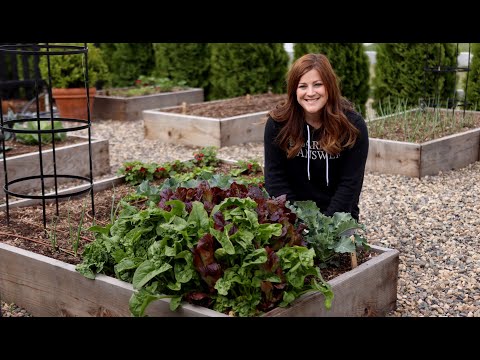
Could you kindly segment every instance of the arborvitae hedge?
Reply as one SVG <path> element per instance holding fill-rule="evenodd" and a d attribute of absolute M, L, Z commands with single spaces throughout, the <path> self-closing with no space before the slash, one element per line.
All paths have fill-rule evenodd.
<path fill-rule="evenodd" d="M 282 93 L 286 92 L 285 78 L 288 67 L 289 58 L 287 52 L 285 51 L 283 43 L 214 43 L 209 45 L 211 50 L 210 67 L 210 87 L 209 100 L 228 98 L 240 96 L 248 94 L 258 94 L 270 91 L 274 93 Z"/>
<path fill-rule="evenodd" d="M 155 65 L 155 60 L 153 47 L 153 43 L 102 43 L 100 45 L 105 55 L 105 60 L 108 66 L 111 76 L 111 83 L 112 87 L 118 87 L 133 86 L 136 79 L 141 75 L 150 76 L 153 72 Z"/>
<path fill-rule="evenodd" d="M 439 72 L 425 71 L 424 67 L 431 68 L 441 65 L 441 69 L 447 67 L 456 68 L 456 56 L 455 45 L 448 43 L 383 43 L 377 45 L 377 51 L 373 94 L 374 100 L 372 105 L 379 115 L 386 114 L 398 110 L 398 104 L 401 103 L 401 109 L 416 107 L 420 106 L 420 99 L 424 99 L 426 104 L 433 105 L 439 102 L 442 107 L 447 107 L 447 100 L 453 98 L 455 91 L 455 72 Z"/>
<path fill-rule="evenodd" d="M 41 56 L 39 62 L 39 68 L 42 78 L 48 82 L 48 68 L 50 63 L 51 84 L 52 88 L 80 88 L 85 86 L 84 59 L 84 54 L 68 54 L 59 55 L 51 55 L 49 62 L 46 56 Z M 89 85 L 98 89 L 110 85 L 110 74 L 104 56 L 102 49 L 96 46 L 92 43 L 88 43 L 88 75 Z M 84 43 L 58 43 L 54 45 L 84 46 Z"/>
<path fill-rule="evenodd" d="M 294 61 L 306 53 L 323 53 L 330 61 L 332 66 L 340 80 L 341 94 L 354 103 L 358 111 L 365 116 L 366 112 L 366 105 L 369 95 L 369 60 L 362 43 L 294 43 Z"/>
<path fill-rule="evenodd" d="M 185 81 L 188 86 L 198 88 L 203 88 L 204 92 L 204 97 L 208 98 L 209 84 L 208 78 L 210 65 L 210 50 L 207 43 L 156 43 L 153 45 L 155 56 L 155 76 L 168 78 L 175 82 L 181 81 Z"/>
<path fill-rule="evenodd" d="M 470 67 L 470 71 L 468 75 L 468 86 L 466 89 L 467 100 L 470 104 L 468 108 L 473 110 L 480 111 L 480 43 L 474 43 L 471 48 L 471 52 L 473 56 L 471 62 Z"/>

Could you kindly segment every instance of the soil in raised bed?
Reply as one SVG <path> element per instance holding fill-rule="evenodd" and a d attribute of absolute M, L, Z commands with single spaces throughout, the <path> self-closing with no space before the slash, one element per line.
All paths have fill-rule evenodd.
<path fill-rule="evenodd" d="M 464 112 L 461 110 L 437 110 L 427 109 L 412 111 L 409 113 L 397 114 L 384 118 L 373 119 L 367 123 L 369 131 L 369 137 L 389 140 L 421 143 L 432 140 L 459 133 L 480 127 L 480 112 Z"/>
<path fill-rule="evenodd" d="M 189 115 L 219 118 L 231 117 L 240 115 L 273 110 L 277 104 L 287 99 L 287 94 L 279 94 L 265 93 L 267 94 L 249 95 L 222 100 L 217 100 L 200 103 L 188 104 L 184 104 L 181 106 L 167 108 L 160 110 L 163 112 L 179 113 Z"/>
<path fill-rule="evenodd" d="M 39 144 L 31 145 L 22 143 L 14 139 L 10 139 L 5 141 L 5 147 L 9 150 L 5 151 L 5 155 L 7 158 L 10 157 L 39 151 Z M 83 142 L 87 141 L 87 139 L 73 136 L 68 136 L 66 140 L 60 141 L 55 142 L 55 148 L 62 147 L 72 145 Z M 41 145 L 42 151 L 52 149 L 53 145 L 52 143 L 46 143 Z M 0 151 L 4 151 L 1 149 L 0 147 Z M 1 142 L 0 145 L 1 148 Z"/>

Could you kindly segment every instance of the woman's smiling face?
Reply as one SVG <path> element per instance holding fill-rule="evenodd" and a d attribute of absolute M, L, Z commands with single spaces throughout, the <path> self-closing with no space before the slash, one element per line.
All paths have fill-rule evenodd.
<path fill-rule="evenodd" d="M 304 74 L 300 79 L 296 92 L 297 100 L 305 111 L 306 115 L 310 114 L 312 115 L 319 114 L 321 110 L 327 102 L 328 98 L 327 92 L 318 71 L 313 69 Z"/>

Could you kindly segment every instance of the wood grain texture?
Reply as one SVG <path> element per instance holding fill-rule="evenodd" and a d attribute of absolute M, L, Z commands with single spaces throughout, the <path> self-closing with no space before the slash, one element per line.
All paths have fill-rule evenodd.
<path fill-rule="evenodd" d="M 90 177 L 90 168 L 88 138 L 85 137 L 85 142 L 75 144 L 66 146 L 58 146 L 55 150 L 55 163 L 52 149 L 42 151 L 43 175 L 54 175 L 54 163 L 57 175 L 73 175 L 86 177 Z M 41 174 L 39 151 L 29 153 L 7 158 L 7 174 L 9 182 L 17 179 Z M 108 140 L 100 139 L 91 139 L 92 168 L 93 176 L 100 176 L 110 172 L 110 162 Z M 41 191 L 41 181 L 38 179 L 17 182 L 10 186 L 9 190 L 19 194 L 26 194 L 33 192 Z M 5 182 L 3 159 L 0 159 L 0 185 L 3 189 Z M 55 185 L 53 178 L 45 179 L 45 185 L 47 188 Z M 59 185 L 72 180 L 67 178 L 57 177 L 57 184 Z M 1 195 L 4 196 L 3 190 Z"/>
<path fill-rule="evenodd" d="M 329 281 L 334 295 L 332 306 L 328 311 L 324 305 L 324 295 L 318 292 L 307 293 L 298 299 L 287 308 L 276 308 L 263 316 L 269 317 L 274 316 L 317 317 L 373 317 L 384 316 L 390 311 L 396 309 L 399 255 L 399 251 L 375 246 L 371 247 L 380 254 L 375 257 L 353 269 Z"/>
<path fill-rule="evenodd" d="M 420 176 L 435 175 L 441 171 L 445 171 L 457 169 L 464 167 L 479 160 L 480 142 L 480 129 L 473 129 L 464 132 L 429 141 L 422 144 L 421 153 L 421 157 Z"/>
<path fill-rule="evenodd" d="M 264 138 L 265 121 L 268 112 L 267 111 L 261 112 L 221 119 L 220 124 L 220 142 L 221 146 L 228 146 L 251 142 L 263 142 Z"/>
<path fill-rule="evenodd" d="M 128 302 L 133 291 L 131 284 L 103 275 L 97 276 L 95 280 L 91 280 L 76 272 L 74 266 L 48 257 L 5 244 L 0 243 L 0 292 L 3 301 L 12 302 L 26 309 L 35 316 L 88 316 L 113 316 L 130 317 Z M 379 255 L 330 281 L 335 297 L 332 308 L 327 311 L 324 307 L 322 294 L 317 292 L 304 295 L 287 308 L 277 308 L 264 316 L 285 316 L 292 317 L 315 316 L 382 316 L 396 307 L 399 252 L 395 250 L 372 246 Z M 226 317 L 223 313 L 184 303 L 179 311 L 171 312 L 168 299 L 163 299 L 151 303 L 146 311 L 149 316 L 170 317 L 202 316 L 213 317 Z"/>
<path fill-rule="evenodd" d="M 366 171 L 375 172 L 386 174 L 396 174 L 414 177 L 419 177 L 420 171 L 420 158 L 421 148 L 419 144 L 380 139 L 370 138 L 369 143 L 369 150 L 366 165 Z"/>
<path fill-rule="evenodd" d="M 204 102 L 204 93 L 203 89 L 197 88 L 179 91 L 131 97 L 124 97 L 100 95 L 96 94 L 93 110 L 93 120 L 108 120 L 133 121 L 142 119 L 142 110 L 155 109 L 180 105 L 184 102 L 188 103 L 186 104 Z"/>
<path fill-rule="evenodd" d="M 219 119 L 215 118 L 164 112 L 160 110 L 147 110 L 143 112 L 145 133 L 145 139 L 160 140 L 167 143 L 187 145 L 188 146 L 212 146 L 221 147 L 235 145 L 250 142 L 258 142 L 263 141 L 264 128 L 265 126 L 264 122 L 267 112 L 261 112 Z"/>
<path fill-rule="evenodd" d="M 28 310 L 35 317 L 132 317 L 128 307 L 128 303 L 133 291 L 131 284 L 103 275 L 98 275 L 95 280 L 87 279 L 75 270 L 75 266 L 41 255 L 5 244 L 0 243 L 0 292 L 2 301 L 14 303 Z M 147 309 L 147 315 L 164 317 L 175 316 L 192 316 L 196 317 L 205 316 L 226 316 L 205 308 L 185 304 L 178 312 L 172 312 L 169 308 L 169 302 L 166 298 L 154 302 Z"/>
<path fill-rule="evenodd" d="M 218 119 L 194 116 L 164 112 L 153 110 L 147 110 L 143 112 L 144 119 L 145 139 L 159 140 L 166 143 L 196 146 L 214 146 L 221 147 L 220 132 L 220 120 Z"/>

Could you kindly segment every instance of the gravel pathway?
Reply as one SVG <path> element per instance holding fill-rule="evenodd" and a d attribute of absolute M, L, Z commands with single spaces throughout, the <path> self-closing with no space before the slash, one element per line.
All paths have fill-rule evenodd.
<path fill-rule="evenodd" d="M 401 176 L 367 173 L 360 202 L 360 219 L 367 229 L 367 238 L 370 243 L 400 250 L 400 257 L 397 310 L 390 313 L 388 317 L 480 317 L 480 161 L 468 167 L 418 179 Z M 146 162 L 154 161 L 158 163 L 177 159 L 184 160 L 192 158 L 193 152 L 200 148 L 168 144 L 144 139 L 143 121 L 129 122 L 94 121 L 91 135 L 109 139 L 112 175 L 125 161 L 140 160 Z M 263 143 L 250 143 L 222 148 L 217 152 L 220 158 L 234 160 L 255 158 L 263 162 Z M 2 316 L 30 316 L 24 310 L 2 303 Z"/>

